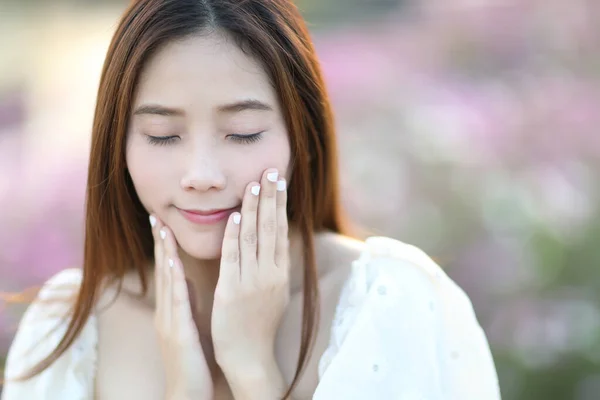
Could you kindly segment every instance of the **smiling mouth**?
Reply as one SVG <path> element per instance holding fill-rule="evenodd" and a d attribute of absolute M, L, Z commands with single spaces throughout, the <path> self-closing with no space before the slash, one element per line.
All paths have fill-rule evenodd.
<path fill-rule="evenodd" d="M 207 210 L 189 209 L 183 209 L 177 208 L 181 215 L 189 221 L 196 224 L 214 224 L 222 221 L 227 219 L 231 213 L 239 209 L 239 206 L 227 209 L 211 209 Z"/>
<path fill-rule="evenodd" d="M 234 208 L 224 209 L 216 209 L 206 210 L 186 209 L 181 209 L 181 211 L 184 211 L 188 213 L 205 216 L 211 215 L 223 212 L 237 208 L 238 207 L 232 207 Z"/>

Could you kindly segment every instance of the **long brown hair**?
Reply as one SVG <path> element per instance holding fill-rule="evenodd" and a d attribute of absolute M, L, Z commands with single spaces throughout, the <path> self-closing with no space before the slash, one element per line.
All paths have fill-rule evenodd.
<path fill-rule="evenodd" d="M 139 74 L 148 58 L 168 42 L 203 33 L 208 29 L 222 29 L 232 36 L 241 48 L 262 63 L 277 91 L 289 133 L 294 168 L 289 182 L 288 219 L 302 233 L 306 263 L 304 273 L 302 327 L 299 359 L 293 381 L 285 397 L 292 392 L 307 364 L 316 334 L 319 317 L 319 289 L 314 250 L 313 233 L 322 230 L 344 233 L 346 229 L 341 213 L 333 117 L 321 72 L 309 34 L 302 17 L 291 0 L 140 0 L 132 3 L 123 15 L 109 48 L 101 76 L 94 119 L 87 189 L 83 277 L 66 333 L 55 349 L 29 372 L 24 379 L 37 375 L 51 365 L 76 339 L 88 319 L 106 279 L 121 283 L 128 268 L 135 268 L 141 279 L 143 294 L 147 293 L 148 285 L 146 265 L 153 256 L 153 242 L 147 214 L 134 189 L 125 161 L 125 144 L 128 121 Z"/>

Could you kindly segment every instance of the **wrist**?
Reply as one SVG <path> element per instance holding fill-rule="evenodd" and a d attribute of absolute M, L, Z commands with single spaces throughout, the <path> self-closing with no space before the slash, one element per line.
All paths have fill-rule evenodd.
<path fill-rule="evenodd" d="M 221 369 L 228 380 L 252 382 L 258 382 L 267 378 L 274 370 L 278 368 L 274 358 L 263 357 L 250 360 L 246 359 L 235 359 L 232 357 L 218 363 Z"/>
<path fill-rule="evenodd" d="M 255 374 L 261 374 L 264 370 L 276 365 L 273 349 L 255 345 L 250 348 L 247 347 L 242 349 L 238 348 L 224 349 L 219 349 L 215 348 L 215 360 L 219 366 L 224 372 L 228 370 L 235 371 L 246 370 L 250 373 Z"/>
<path fill-rule="evenodd" d="M 182 392 L 167 391 L 165 398 L 167 400 L 191 400 L 193 399 L 189 396 L 181 393 Z"/>
<path fill-rule="evenodd" d="M 191 390 L 182 386 L 167 388 L 165 394 L 165 400 L 208 400 L 213 398 L 213 391 L 212 386 L 209 388 L 204 387 L 204 390 Z"/>
<path fill-rule="evenodd" d="M 235 400 L 272 399 L 279 399 L 284 394 L 286 387 L 284 380 L 274 357 L 266 358 L 266 357 L 251 363 L 247 362 L 242 362 L 235 365 L 229 364 L 221 367 L 234 396 Z"/>

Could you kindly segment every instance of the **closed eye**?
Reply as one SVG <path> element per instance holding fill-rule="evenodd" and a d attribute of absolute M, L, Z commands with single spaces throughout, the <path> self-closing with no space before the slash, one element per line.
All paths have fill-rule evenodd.
<path fill-rule="evenodd" d="M 171 136 L 156 136 L 146 135 L 148 142 L 153 145 L 167 145 L 172 143 L 178 139 L 180 137 L 175 135 Z"/>
<path fill-rule="evenodd" d="M 252 134 L 231 134 L 227 136 L 227 137 L 235 142 L 243 144 L 255 143 L 261 140 L 263 135 L 264 131 L 263 131 Z M 172 143 L 181 138 L 177 135 L 167 136 L 159 136 L 145 135 L 149 143 L 153 145 L 167 145 Z"/>
<path fill-rule="evenodd" d="M 241 134 L 231 134 L 227 136 L 227 137 L 236 142 L 244 144 L 254 143 L 260 141 L 264 132 L 265 131 L 263 131 L 256 133 L 247 135 Z"/>

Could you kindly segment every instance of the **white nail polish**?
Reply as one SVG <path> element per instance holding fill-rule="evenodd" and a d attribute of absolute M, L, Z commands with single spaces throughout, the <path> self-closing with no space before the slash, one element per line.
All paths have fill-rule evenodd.
<path fill-rule="evenodd" d="M 170 268 L 173 268 L 174 266 L 174 261 L 171 259 L 169 259 L 168 262 Z"/>
<path fill-rule="evenodd" d="M 285 191 L 286 189 L 286 181 L 282 179 L 277 182 L 277 191 Z"/>
<path fill-rule="evenodd" d="M 251 187 L 251 193 L 256 196 L 258 196 L 260 192 L 260 186 L 258 185 Z"/>
<path fill-rule="evenodd" d="M 163 239 L 167 238 L 166 237 L 166 232 L 163 227 L 160 231 L 160 237 Z"/>
<path fill-rule="evenodd" d="M 151 226 L 154 227 L 156 224 L 156 218 L 152 215 L 150 215 L 149 218 Z"/>
<path fill-rule="evenodd" d="M 275 172 L 271 172 L 267 174 L 267 180 L 271 182 L 277 182 L 278 177 L 278 173 L 277 171 Z"/>
<path fill-rule="evenodd" d="M 240 224 L 241 218 L 241 214 L 235 214 L 233 217 L 233 222 L 236 224 Z"/>

